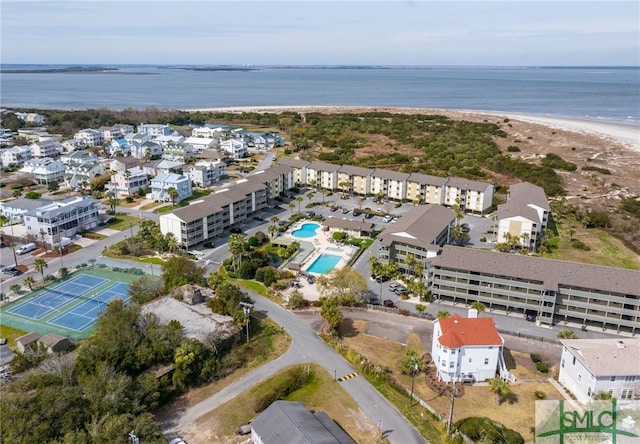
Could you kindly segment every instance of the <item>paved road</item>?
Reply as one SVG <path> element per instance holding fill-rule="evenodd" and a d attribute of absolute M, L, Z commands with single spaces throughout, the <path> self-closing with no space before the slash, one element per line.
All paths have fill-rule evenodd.
<path fill-rule="evenodd" d="M 250 294 L 256 302 L 255 307 L 285 328 L 293 338 L 291 348 L 282 356 L 245 376 L 240 380 L 185 411 L 179 414 L 179 418 L 174 418 L 172 423 L 165 424 L 168 433 L 179 433 L 185 427 L 210 411 L 281 369 L 297 363 L 314 362 L 320 365 L 330 373 L 339 377 L 355 371 L 348 362 L 321 340 L 316 333 L 295 315 L 272 302 L 255 294 Z M 403 444 L 427 442 L 408 421 L 371 385 L 360 376 L 340 383 L 359 405 L 366 417 L 374 424 L 381 420 L 383 430 L 390 442 Z"/>

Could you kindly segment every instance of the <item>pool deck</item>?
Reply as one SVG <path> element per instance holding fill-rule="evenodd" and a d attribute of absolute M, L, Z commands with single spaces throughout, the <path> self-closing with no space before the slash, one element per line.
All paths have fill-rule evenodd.
<path fill-rule="evenodd" d="M 321 276 L 321 274 L 308 272 L 306 270 L 321 254 L 340 255 L 340 259 L 334 268 L 341 268 L 347 265 L 352 256 L 357 252 L 356 248 L 351 246 L 337 244 L 327 232 L 323 231 L 321 222 L 312 222 L 308 220 L 301 220 L 288 229 L 283 235 L 286 240 L 295 241 L 304 244 L 309 244 L 312 246 L 311 251 L 307 252 L 306 245 L 303 252 L 296 255 L 290 263 L 293 263 L 306 273 L 316 276 Z M 299 290 L 308 301 L 317 300 L 320 296 L 315 284 L 309 284 L 305 278 L 300 279 L 300 286 Z M 291 232 L 301 228 L 304 223 L 316 223 L 321 226 L 316 231 L 315 237 L 299 238 L 291 235 Z M 286 298 L 293 288 L 283 292 L 283 296 Z"/>

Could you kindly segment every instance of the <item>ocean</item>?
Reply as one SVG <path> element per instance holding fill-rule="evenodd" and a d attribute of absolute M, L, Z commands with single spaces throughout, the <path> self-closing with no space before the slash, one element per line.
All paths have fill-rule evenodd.
<path fill-rule="evenodd" d="M 295 106 L 346 106 L 436 108 L 505 112 L 556 117 L 583 118 L 636 125 L 640 124 L 640 67 L 525 67 L 521 68 L 499 67 L 311 67 L 281 66 L 221 67 L 109 65 L 110 71 L 89 71 L 96 66 L 70 69 L 68 65 L 5 65 L 0 66 L 0 108 L 70 109 L 105 108 L 119 110 L 127 108 L 194 109 L 226 107 Z"/>

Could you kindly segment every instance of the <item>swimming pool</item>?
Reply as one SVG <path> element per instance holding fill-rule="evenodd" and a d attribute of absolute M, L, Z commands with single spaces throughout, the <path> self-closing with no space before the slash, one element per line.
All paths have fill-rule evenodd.
<path fill-rule="evenodd" d="M 341 256 L 325 254 L 321 254 L 318 258 L 316 258 L 310 266 L 305 271 L 321 274 L 325 274 L 332 270 L 340 260 Z"/>
<path fill-rule="evenodd" d="M 298 229 L 292 231 L 291 235 L 295 237 L 302 238 L 308 238 L 316 236 L 316 230 L 321 226 L 316 223 L 305 223 Z"/>
<path fill-rule="evenodd" d="M 326 247 L 326 251 L 330 251 L 340 253 L 344 253 L 344 249 L 336 247 Z"/>

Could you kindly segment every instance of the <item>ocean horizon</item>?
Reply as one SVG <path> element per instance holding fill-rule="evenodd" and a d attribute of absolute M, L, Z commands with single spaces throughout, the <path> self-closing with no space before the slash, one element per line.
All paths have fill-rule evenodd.
<path fill-rule="evenodd" d="M 114 110 L 155 108 L 183 110 L 221 108 L 335 106 L 471 110 L 586 119 L 635 125 L 640 124 L 640 66 L 463 66 L 313 65 L 309 66 L 287 65 L 201 65 L 167 64 L 145 65 L 93 64 L 1 64 L 0 69 L 0 107 L 34 109 L 84 109 L 105 108 Z"/>

